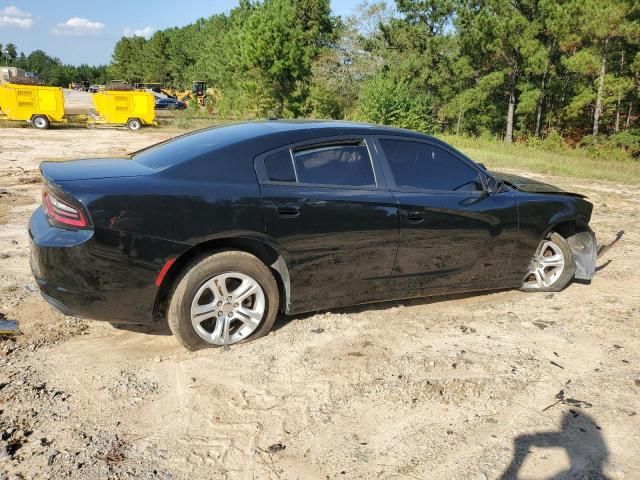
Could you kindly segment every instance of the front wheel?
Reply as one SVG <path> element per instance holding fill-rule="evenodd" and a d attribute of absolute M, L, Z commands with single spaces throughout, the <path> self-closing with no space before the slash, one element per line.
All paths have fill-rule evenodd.
<path fill-rule="evenodd" d="M 267 334 L 273 325 L 278 311 L 279 297 L 277 284 L 270 270 L 256 257 L 248 253 L 239 251 L 223 251 L 200 259 L 185 271 L 178 281 L 170 301 L 168 313 L 168 323 L 172 332 L 183 345 L 191 351 L 210 346 L 226 346 L 248 340 L 252 340 Z"/>
<path fill-rule="evenodd" d="M 535 254 L 531 260 L 521 290 L 531 291 L 555 292 L 560 291 L 566 287 L 575 275 L 576 268 L 574 256 L 566 240 L 560 235 L 554 232 L 548 237 L 541 241 Z"/>

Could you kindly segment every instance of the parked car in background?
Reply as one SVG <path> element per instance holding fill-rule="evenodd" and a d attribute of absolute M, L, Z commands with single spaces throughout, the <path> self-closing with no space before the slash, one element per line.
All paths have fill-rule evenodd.
<path fill-rule="evenodd" d="M 278 313 L 291 314 L 356 304 L 469 291 L 516 288 L 532 291 L 560 291 L 574 278 L 589 280 L 595 271 L 596 241 L 589 224 L 593 206 L 582 196 L 530 179 L 489 171 L 442 141 L 416 132 L 374 125 L 328 121 L 266 121 L 228 125 L 189 133 L 122 158 L 45 162 L 41 166 L 44 183 L 43 203 L 30 218 L 31 266 L 44 297 L 63 313 L 113 322 L 147 323 L 165 319 L 180 342 L 188 348 L 233 344 L 265 335 L 271 328 Z"/>
<path fill-rule="evenodd" d="M 172 98 L 156 98 L 155 103 L 155 109 L 171 109 L 182 110 L 187 108 L 187 105 L 185 103 Z"/>

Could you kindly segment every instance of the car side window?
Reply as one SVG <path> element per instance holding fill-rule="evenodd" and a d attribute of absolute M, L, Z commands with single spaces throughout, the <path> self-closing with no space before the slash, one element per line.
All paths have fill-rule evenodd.
<path fill-rule="evenodd" d="M 461 160 L 446 150 L 437 146 L 425 143 L 390 139 L 380 139 L 379 142 L 386 157 L 397 187 L 414 188 L 443 191 L 479 191 L 483 189 L 479 173 Z"/>
<path fill-rule="evenodd" d="M 302 149 L 294 152 L 294 160 L 299 182 L 313 184 L 365 187 L 374 187 L 376 183 L 370 156 L 364 141 L 353 144 L 324 145 Z"/>
<path fill-rule="evenodd" d="M 296 178 L 291 155 L 289 149 L 272 154 L 265 158 L 264 163 L 268 178 L 271 181 L 286 182 L 295 182 Z"/>

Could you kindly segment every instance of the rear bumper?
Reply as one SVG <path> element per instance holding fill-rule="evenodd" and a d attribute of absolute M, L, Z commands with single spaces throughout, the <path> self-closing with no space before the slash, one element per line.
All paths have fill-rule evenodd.
<path fill-rule="evenodd" d="M 63 314 L 118 323 L 130 323 L 145 324 L 152 320 L 153 308 L 158 288 L 154 284 L 155 277 L 165 258 L 155 256 L 167 248 L 158 248 L 158 241 L 114 231 L 102 230 L 69 230 L 53 227 L 49 223 L 43 210 L 40 206 L 32 216 L 29 223 L 30 259 L 32 272 L 44 298 L 55 308 Z"/>

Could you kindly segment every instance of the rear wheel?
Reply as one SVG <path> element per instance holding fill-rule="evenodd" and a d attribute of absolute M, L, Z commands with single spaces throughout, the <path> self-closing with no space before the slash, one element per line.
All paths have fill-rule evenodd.
<path fill-rule="evenodd" d="M 565 288 L 574 276 L 576 269 L 574 256 L 566 240 L 560 235 L 554 232 L 548 237 L 541 241 L 535 254 L 531 261 L 523 283 L 522 289 L 526 291 L 540 291 L 555 292 L 560 291 Z"/>
<path fill-rule="evenodd" d="M 126 126 L 129 130 L 133 131 L 137 131 L 141 129 L 142 125 L 142 123 L 139 119 L 135 118 L 134 118 L 127 120 Z"/>
<path fill-rule="evenodd" d="M 224 251 L 202 258 L 193 264 L 186 270 L 178 281 L 170 301 L 168 313 L 168 324 L 175 337 L 187 348 L 193 350 L 211 346 L 225 346 L 261 337 L 269 332 L 276 318 L 279 302 L 278 288 L 275 280 L 269 269 L 257 257 L 242 251 Z"/>
<path fill-rule="evenodd" d="M 31 125 L 35 128 L 43 130 L 49 128 L 50 124 L 49 118 L 43 115 L 36 115 L 32 117 L 31 121 Z"/>

